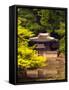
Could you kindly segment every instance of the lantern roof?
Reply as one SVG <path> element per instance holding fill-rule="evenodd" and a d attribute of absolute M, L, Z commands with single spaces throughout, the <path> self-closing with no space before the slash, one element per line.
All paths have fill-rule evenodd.
<path fill-rule="evenodd" d="M 33 37 L 29 39 L 32 41 L 37 42 L 42 42 L 55 41 L 59 41 L 53 37 L 51 37 L 49 33 L 39 33 L 37 37 Z"/>

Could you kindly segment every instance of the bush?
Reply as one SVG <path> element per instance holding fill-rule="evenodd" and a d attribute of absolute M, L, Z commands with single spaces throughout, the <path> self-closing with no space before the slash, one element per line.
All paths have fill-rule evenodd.
<path fill-rule="evenodd" d="M 32 68 L 30 69 L 42 67 L 46 65 L 45 60 L 46 62 L 46 58 L 45 58 L 42 56 L 37 56 L 37 51 L 31 49 L 27 47 L 23 47 L 23 46 L 19 48 L 18 51 L 18 65 L 19 67 L 27 69 L 28 68 Z"/>

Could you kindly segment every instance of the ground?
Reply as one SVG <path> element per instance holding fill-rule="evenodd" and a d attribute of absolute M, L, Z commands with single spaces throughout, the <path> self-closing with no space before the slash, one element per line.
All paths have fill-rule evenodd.
<path fill-rule="evenodd" d="M 47 65 L 46 69 L 47 73 L 47 80 L 50 79 L 65 79 L 65 60 L 64 56 L 60 56 L 56 58 L 52 58 L 47 61 Z"/>
<path fill-rule="evenodd" d="M 50 57 L 50 58 L 49 57 L 46 63 L 47 63 L 47 66 L 42 68 L 39 68 L 34 70 L 27 70 L 26 73 L 25 73 L 22 71 L 21 75 L 20 76 L 21 78 L 18 79 L 18 82 L 23 82 L 23 81 L 32 81 L 32 80 L 34 81 L 35 80 L 35 81 L 42 81 L 42 80 L 45 80 L 46 81 L 46 80 L 62 80 L 65 79 L 65 58 L 63 54 L 56 58 L 53 57 Z M 25 75 L 24 75 L 25 74 Z"/>

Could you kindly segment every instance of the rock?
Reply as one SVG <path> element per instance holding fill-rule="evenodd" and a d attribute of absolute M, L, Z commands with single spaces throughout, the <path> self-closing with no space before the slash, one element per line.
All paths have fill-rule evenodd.
<path fill-rule="evenodd" d="M 38 77 L 41 78 L 46 78 L 46 70 L 42 69 L 39 69 L 38 72 Z"/>
<path fill-rule="evenodd" d="M 46 78 L 52 78 L 57 76 L 57 70 L 46 70 Z"/>
<path fill-rule="evenodd" d="M 27 78 L 38 78 L 38 70 L 37 69 L 35 70 L 27 70 L 26 72 Z"/>

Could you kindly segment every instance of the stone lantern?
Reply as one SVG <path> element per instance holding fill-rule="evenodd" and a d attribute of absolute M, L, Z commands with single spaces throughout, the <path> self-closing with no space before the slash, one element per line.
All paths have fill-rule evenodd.
<path fill-rule="evenodd" d="M 39 33 L 37 37 L 30 38 L 30 41 L 34 42 L 35 46 L 36 44 L 35 51 L 36 49 L 38 51 L 38 55 L 40 55 L 44 56 L 48 58 L 57 57 L 57 52 L 59 47 L 59 43 L 58 40 L 53 37 L 51 37 L 49 33 Z"/>

